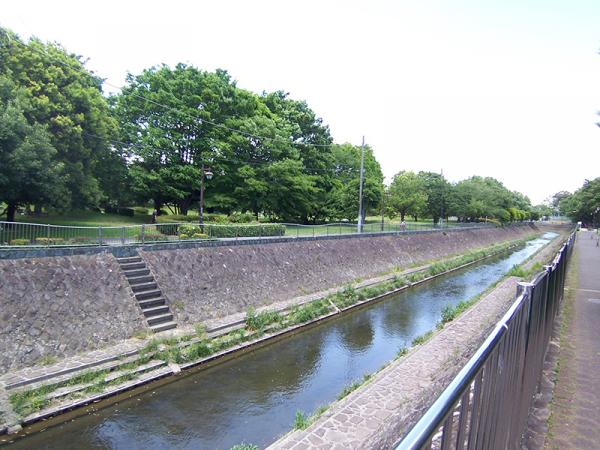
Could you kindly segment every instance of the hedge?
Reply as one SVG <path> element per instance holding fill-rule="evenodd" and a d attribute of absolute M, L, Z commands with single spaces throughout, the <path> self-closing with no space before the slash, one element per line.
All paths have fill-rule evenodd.
<path fill-rule="evenodd" d="M 286 230 L 285 225 L 279 224 L 263 224 L 259 225 L 243 225 L 205 226 L 205 230 L 211 237 L 220 238 L 249 237 L 276 236 L 284 236 Z"/>

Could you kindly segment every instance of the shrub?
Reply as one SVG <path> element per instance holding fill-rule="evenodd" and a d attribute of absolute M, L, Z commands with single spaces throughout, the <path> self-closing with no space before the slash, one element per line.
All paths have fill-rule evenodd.
<path fill-rule="evenodd" d="M 227 217 L 229 223 L 249 223 L 253 222 L 255 218 L 254 214 L 250 213 L 233 213 Z"/>
<path fill-rule="evenodd" d="M 37 244 L 42 245 L 60 245 L 64 243 L 64 239 L 62 238 L 55 238 L 37 237 L 35 240 Z"/>
<path fill-rule="evenodd" d="M 276 236 L 281 236 L 285 235 L 285 225 L 279 224 L 262 224 L 258 225 L 237 225 L 211 226 L 205 227 L 211 237 L 220 238 L 249 237 Z"/>
<path fill-rule="evenodd" d="M 155 241 L 163 241 L 168 239 L 165 235 L 158 233 L 149 233 L 145 232 L 143 238 L 144 242 Z M 142 241 L 142 237 L 141 233 L 137 236 L 137 240 L 141 242 Z"/>
<path fill-rule="evenodd" d="M 13 239 L 9 241 L 9 244 L 15 246 L 29 245 L 32 242 L 28 239 Z"/>

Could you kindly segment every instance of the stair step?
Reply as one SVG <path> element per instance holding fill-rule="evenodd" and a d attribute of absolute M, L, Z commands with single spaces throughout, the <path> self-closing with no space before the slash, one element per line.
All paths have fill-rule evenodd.
<path fill-rule="evenodd" d="M 141 269 L 137 269 L 127 270 L 124 271 L 125 276 L 129 279 L 133 278 L 137 278 L 137 277 L 149 275 L 150 273 L 149 269 L 145 268 Z"/>
<path fill-rule="evenodd" d="M 145 276 L 141 276 L 128 278 L 129 283 L 132 287 L 135 285 L 142 284 L 155 281 L 152 275 L 143 275 Z"/>
<path fill-rule="evenodd" d="M 145 364 L 139 366 L 131 370 L 126 370 L 122 371 L 114 372 L 106 376 L 104 379 L 105 382 L 110 382 L 120 378 L 126 375 L 133 374 L 137 375 L 138 374 L 145 372 L 149 370 L 153 370 L 166 365 L 166 362 L 161 360 L 153 360 Z"/>
<path fill-rule="evenodd" d="M 117 260 L 119 263 L 120 264 L 133 263 L 142 262 L 142 261 L 141 257 L 137 256 L 133 257 L 123 257 L 117 258 Z"/>
<path fill-rule="evenodd" d="M 46 395 L 46 400 L 54 400 L 71 394 L 86 389 L 93 385 L 90 383 L 86 383 L 84 384 L 80 384 L 67 386 L 56 390 Z"/>
<path fill-rule="evenodd" d="M 147 322 L 150 326 L 174 320 L 173 319 L 173 315 L 170 313 L 164 313 L 166 314 L 162 314 L 147 318 Z"/>
<path fill-rule="evenodd" d="M 157 289 L 157 283 L 155 282 L 147 282 L 149 283 L 144 283 L 136 284 L 134 285 L 130 283 L 131 289 L 132 287 L 133 292 L 141 292 L 146 291 L 153 290 Z"/>
<path fill-rule="evenodd" d="M 143 300 L 139 301 L 138 303 L 142 309 L 143 310 L 157 306 L 165 305 L 166 303 L 165 299 L 161 297 L 160 298 L 156 298 Z"/>
<path fill-rule="evenodd" d="M 149 318 L 150 317 L 154 317 L 162 314 L 169 313 L 169 309 L 168 305 L 159 305 L 161 306 L 157 306 L 143 309 L 143 313 L 145 317 Z"/>
<path fill-rule="evenodd" d="M 157 289 L 153 290 L 152 290 L 136 293 L 135 292 L 135 296 L 138 301 L 146 299 L 157 298 L 162 296 L 162 291 Z"/>
<path fill-rule="evenodd" d="M 155 325 L 150 325 L 149 328 L 155 333 L 161 332 L 164 331 L 178 327 L 177 326 L 177 324 L 173 321 L 168 321 L 170 322 L 166 322 Z"/>
<path fill-rule="evenodd" d="M 124 270 L 143 269 L 146 267 L 145 263 L 143 262 L 131 262 L 133 263 L 128 263 L 120 264 L 121 268 Z"/>
<path fill-rule="evenodd" d="M 94 363 L 86 364 L 76 368 L 68 369 L 64 369 L 61 371 L 37 377 L 34 377 L 28 380 L 10 384 L 6 384 L 6 389 L 9 390 L 26 386 L 30 389 L 36 389 L 48 383 L 47 380 L 51 378 L 53 383 L 59 383 L 74 377 L 76 374 L 91 370 L 104 370 L 111 371 L 125 364 L 135 361 L 139 357 L 135 354 L 126 357 L 123 359 L 112 358 L 98 364 Z"/>

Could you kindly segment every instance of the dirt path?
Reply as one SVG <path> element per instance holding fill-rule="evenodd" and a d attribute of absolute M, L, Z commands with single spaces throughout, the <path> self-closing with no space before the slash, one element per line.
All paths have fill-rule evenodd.
<path fill-rule="evenodd" d="M 546 449 L 600 449 L 600 247 L 597 247 L 597 237 L 594 232 L 579 232 L 576 248 L 577 263 L 570 268 L 579 272 L 574 295 L 566 295 L 567 301 L 564 312 L 559 364 L 549 422 L 549 429 L 545 445 Z"/>

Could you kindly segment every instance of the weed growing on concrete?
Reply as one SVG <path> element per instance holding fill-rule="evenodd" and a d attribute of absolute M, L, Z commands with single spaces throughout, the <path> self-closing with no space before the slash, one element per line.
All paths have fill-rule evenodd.
<path fill-rule="evenodd" d="M 330 312 L 331 311 L 329 302 L 324 299 L 322 300 L 318 300 L 314 302 L 293 308 L 289 316 L 287 323 L 291 326 L 307 322 L 313 320 Z"/>
<path fill-rule="evenodd" d="M 310 421 L 308 416 L 303 412 L 299 410 L 297 410 L 295 414 L 295 418 L 294 425 L 295 429 L 302 430 L 306 429 L 310 424 Z"/>
<path fill-rule="evenodd" d="M 245 323 L 247 328 L 254 331 L 264 331 L 265 327 L 270 324 L 276 322 L 281 321 L 281 317 L 278 312 L 270 311 L 264 311 L 260 313 L 256 313 L 255 309 L 253 307 L 249 307 L 247 311 L 246 316 Z"/>
<path fill-rule="evenodd" d="M 134 334 L 133 337 L 137 339 L 144 340 L 148 338 L 151 334 L 152 333 L 148 330 L 144 329 L 139 329 L 141 330 L 137 330 Z"/>
<path fill-rule="evenodd" d="M 395 359 L 398 359 L 404 356 L 408 353 L 408 349 L 405 347 L 401 347 L 396 354 Z"/>
<path fill-rule="evenodd" d="M 513 265 L 513 267 L 507 272 L 507 276 L 513 276 L 521 278 L 527 276 L 527 272 L 519 265 Z"/>
<path fill-rule="evenodd" d="M 422 335 L 418 336 L 413 339 L 412 344 L 414 346 L 420 345 L 428 341 L 433 335 L 433 331 L 431 330 L 426 333 Z"/>
<path fill-rule="evenodd" d="M 51 355 L 45 355 L 39 360 L 39 364 L 43 365 L 41 366 L 46 366 L 51 365 L 57 362 L 57 358 L 55 356 Z"/>
<path fill-rule="evenodd" d="M 200 339 L 203 340 L 207 338 L 206 326 L 202 324 L 196 324 L 194 327 L 196 336 Z"/>
<path fill-rule="evenodd" d="M 259 450 L 259 447 L 256 445 L 252 444 L 240 443 L 242 444 L 237 444 L 231 447 L 230 450 Z"/>

